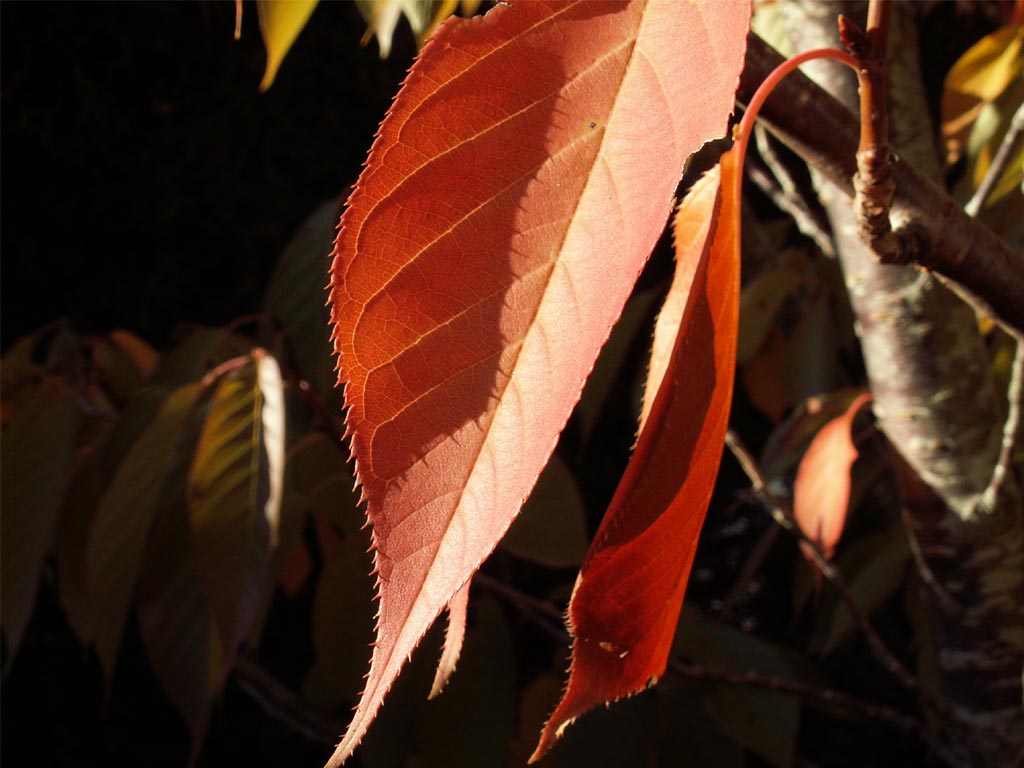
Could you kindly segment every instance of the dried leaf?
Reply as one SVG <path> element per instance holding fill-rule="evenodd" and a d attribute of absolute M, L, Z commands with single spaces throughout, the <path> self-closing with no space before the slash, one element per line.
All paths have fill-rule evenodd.
<path fill-rule="evenodd" d="M 647 402 L 635 451 L 582 567 L 569 608 L 569 625 L 574 638 L 569 682 L 564 697 L 545 728 L 533 760 L 539 759 L 576 717 L 599 704 L 636 693 L 658 679 L 665 669 L 698 539 L 720 463 L 731 403 L 738 329 L 739 283 L 738 200 L 734 200 L 735 158 L 732 149 L 721 158 L 721 193 L 717 168 L 703 178 L 685 198 L 676 217 L 677 275 L 657 326 L 648 387 L 657 394 Z M 674 338 L 670 356 L 663 351 L 669 348 L 661 334 Z"/>
<path fill-rule="evenodd" d="M 660 234 L 680 170 L 691 151 L 723 129 L 742 63 L 749 6 L 652 0 L 646 3 L 522 3 L 495 7 L 485 17 L 443 24 L 415 63 L 378 136 L 341 224 L 332 281 L 333 316 L 357 472 L 368 506 L 380 586 L 380 620 L 366 692 L 330 765 L 337 766 L 354 750 L 403 664 L 434 619 L 495 546 L 531 489 L 650 250 Z"/>
<path fill-rule="evenodd" d="M 871 401 L 871 394 L 865 393 L 856 398 L 845 413 L 826 423 L 812 441 L 799 465 L 794 488 L 794 517 L 802 532 L 819 546 L 826 558 L 831 558 L 845 523 L 850 494 L 850 472 L 858 454 L 851 431 L 854 418 L 861 407 Z"/>

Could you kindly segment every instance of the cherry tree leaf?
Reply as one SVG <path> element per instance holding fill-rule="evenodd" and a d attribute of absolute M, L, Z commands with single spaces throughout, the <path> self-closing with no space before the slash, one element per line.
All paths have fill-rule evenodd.
<path fill-rule="evenodd" d="M 168 469 L 200 392 L 200 386 L 194 383 L 178 389 L 166 399 L 152 423 L 146 427 L 118 467 L 99 503 L 97 513 L 87 537 L 86 566 L 88 592 L 96 618 L 94 629 L 94 644 L 108 681 L 112 678 L 125 620 L 143 556 L 147 536 L 163 492 Z"/>
<path fill-rule="evenodd" d="M 255 350 L 250 361 L 221 380 L 212 399 L 189 472 L 187 498 L 196 564 L 202 574 L 217 621 L 225 658 L 229 658 L 239 641 L 243 638 L 260 605 L 270 551 L 276 542 L 280 513 L 284 459 L 284 414 L 282 377 L 275 359 L 261 350 Z"/>
<path fill-rule="evenodd" d="M 662 229 L 685 158 L 707 138 L 723 132 L 742 64 L 750 8 L 743 4 L 652 0 L 645 2 L 542 2 L 499 5 L 482 18 L 448 21 L 429 40 L 384 122 L 342 221 L 332 273 L 332 315 L 356 468 L 372 530 L 380 600 L 378 625 L 366 690 L 330 766 L 341 764 L 358 744 L 407 658 L 438 614 L 493 549 L 529 493 L 557 440 L 594 360 Z"/>
<path fill-rule="evenodd" d="M 831 558 L 844 526 L 850 497 L 852 467 L 858 455 L 851 431 L 854 419 L 860 408 L 871 400 L 870 393 L 864 393 L 855 399 L 844 413 L 825 424 L 811 442 L 799 465 L 794 487 L 794 517 L 802 532 L 820 547 L 826 558 Z"/>
<path fill-rule="evenodd" d="M 3 426 L 0 469 L 3 479 L 0 500 L 0 524 L 2 607 L 2 624 L 11 657 L 16 653 L 24 630 L 31 617 L 45 557 L 50 550 L 59 508 L 74 469 L 76 454 L 76 437 L 82 420 L 74 390 L 63 380 L 54 376 L 42 376 L 37 384 L 27 387 L 14 412 Z"/>
<path fill-rule="evenodd" d="M 640 432 L 634 453 L 582 566 L 569 607 L 569 627 L 574 640 L 568 688 L 544 730 L 532 760 L 540 759 L 575 718 L 593 707 L 641 691 L 659 678 L 666 666 L 698 540 L 719 467 L 731 404 L 738 332 L 739 283 L 738 200 L 734 199 L 735 156 L 732 150 L 723 156 L 721 165 L 699 181 L 683 201 L 675 220 L 677 273 L 657 323 L 648 386 Z"/>
<path fill-rule="evenodd" d="M 264 75 L 259 87 L 261 91 L 266 91 L 273 83 L 279 68 L 291 47 L 318 4 L 318 0 L 257 0 L 257 8 L 260 28 L 264 43 L 267 57 Z"/>

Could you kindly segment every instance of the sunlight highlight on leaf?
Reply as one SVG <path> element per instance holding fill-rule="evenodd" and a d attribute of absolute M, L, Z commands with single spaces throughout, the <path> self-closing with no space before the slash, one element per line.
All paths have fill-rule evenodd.
<path fill-rule="evenodd" d="M 653 0 L 649 2 L 539 2 L 496 6 L 483 18 L 445 22 L 428 42 L 381 128 L 345 215 L 336 246 L 331 298 L 352 449 L 373 532 L 380 601 L 378 631 L 366 691 L 330 765 L 339 765 L 358 744 L 407 658 L 432 622 L 500 540 L 547 461 L 595 359 L 662 229 L 685 158 L 710 136 L 723 132 L 742 64 L 749 7 Z"/>
<path fill-rule="evenodd" d="M 735 150 L 722 156 L 721 166 L 704 177 L 685 198 L 676 217 L 677 273 L 656 328 L 655 351 L 647 386 L 657 395 L 647 398 L 635 451 L 580 571 L 569 607 L 569 626 L 573 641 L 569 682 L 563 698 L 547 724 L 531 761 L 540 759 L 575 718 L 598 705 L 639 692 L 661 677 L 666 665 L 696 548 L 720 463 L 732 397 L 738 329 L 739 283 L 738 200 L 734 200 Z"/>
<path fill-rule="evenodd" d="M 264 75 L 259 87 L 262 92 L 270 88 L 283 61 L 295 40 L 304 27 L 317 4 L 319 0 L 257 0 L 257 6 L 260 29 L 264 42 L 267 58 Z"/>
<path fill-rule="evenodd" d="M 269 552 L 276 542 L 280 511 L 284 453 L 284 425 L 282 383 L 276 360 L 261 350 L 255 351 L 251 360 L 221 380 L 210 404 L 189 473 L 187 497 L 196 562 L 206 584 L 210 602 L 216 616 L 225 658 L 230 658 L 255 615 L 265 583 Z"/>
<path fill-rule="evenodd" d="M 864 393 L 857 397 L 843 414 L 826 423 L 812 441 L 800 462 L 794 486 L 794 517 L 802 532 L 820 547 L 826 558 L 831 558 L 844 526 L 849 503 L 851 482 L 850 472 L 859 454 L 851 432 L 854 419 L 861 407 L 871 401 L 871 393 Z"/>

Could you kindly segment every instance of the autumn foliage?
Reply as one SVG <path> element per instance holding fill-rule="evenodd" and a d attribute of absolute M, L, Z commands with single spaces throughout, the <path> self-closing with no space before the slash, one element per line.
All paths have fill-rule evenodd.
<path fill-rule="evenodd" d="M 774 765 L 789 765 L 827 719 L 877 721 L 902 732 L 912 756 L 933 748 L 925 722 L 943 714 L 928 674 L 939 648 L 903 521 L 889 449 L 872 419 L 843 279 L 806 199 L 811 185 L 761 135 L 753 170 L 743 173 L 753 114 L 739 128 L 737 98 L 754 8 L 745 0 L 530 0 L 494 4 L 374 0 L 357 8 L 384 56 L 407 21 L 420 48 L 354 180 L 342 199 L 325 201 L 295 234 L 270 277 L 260 314 L 222 328 L 198 329 L 164 352 L 131 333 L 77 334 L 60 325 L 12 344 L 3 355 L 3 624 L 6 669 L 33 640 L 37 603 L 51 601 L 111 692 L 130 652 L 140 654 L 189 732 L 188 758 L 194 763 L 233 683 L 274 716 L 318 743 L 315 763 L 396 766 L 413 753 L 424 764 L 475 765 L 527 761 L 555 765 L 653 763 L 663 747 L 715 764 L 741 764 L 747 751 Z M 1000 134 L 973 135 L 984 111 L 1003 104 L 1022 70 L 1020 24 L 997 30 L 953 67 L 942 101 L 947 160 L 967 163 L 971 190 L 981 183 Z M 258 90 L 270 99 L 288 72 L 286 55 L 318 17 L 316 0 L 257 0 L 255 19 L 267 52 Z M 867 675 L 860 698 L 835 691 L 849 658 L 881 666 L 904 686 L 870 697 L 879 677 Z M 275 680 L 271 645 L 296 614 L 307 619 L 288 645 L 292 665 Z M 890 652 L 869 621 L 897 603 L 906 613 Z M 996 376 L 1008 379 L 1008 338 L 983 318 Z M 1008 207 L 1021 184 L 1013 166 L 996 180 L 990 204 Z M 606 754 L 597 733 L 613 720 L 632 735 Z M 758 180 L 764 196 L 741 199 L 744 178 Z M 752 246 L 741 248 L 740 219 L 754 221 Z M 896 710 L 908 690 L 916 696 L 914 718 Z"/>
<path fill-rule="evenodd" d="M 332 277 L 334 334 L 356 467 L 372 530 L 381 609 L 367 689 L 332 763 L 343 761 L 361 738 L 400 669 L 429 626 L 497 544 L 533 487 L 646 258 L 661 232 L 684 161 L 705 139 L 723 132 L 740 70 L 749 10 L 737 5 L 724 14 L 714 4 L 638 3 L 627 5 L 586 2 L 499 7 L 482 19 L 448 22 L 428 42 L 384 123 L 340 226 Z M 663 671 L 700 525 L 714 479 L 727 420 L 735 342 L 738 265 L 734 241 L 723 247 L 711 274 L 726 269 L 709 292 L 730 301 L 721 307 L 700 302 L 708 269 L 700 239 L 679 263 L 698 280 L 692 307 L 674 324 L 692 334 L 681 333 L 673 359 L 717 347 L 710 367 L 692 369 L 705 386 L 681 396 L 658 392 L 627 478 L 604 524 L 624 541 L 599 531 L 570 608 L 577 639 L 568 710 L 555 713 L 552 728 L 595 704 L 637 691 Z M 648 627 L 601 610 L 606 605 L 647 616 L 630 595 L 607 590 L 606 582 L 668 587 L 645 598 L 665 613 Z M 674 417 L 669 402 L 681 399 L 689 405 L 679 424 L 712 423 L 704 442 L 658 439 Z M 657 521 L 679 539 L 659 567 L 628 532 L 637 527 L 664 544 Z M 685 467 L 694 459 L 704 467 L 673 480 L 656 462 Z M 663 486 L 633 500 L 631 488 L 647 473 Z M 691 220 L 714 220 L 718 196 L 712 191 Z M 602 656 L 627 660 L 628 671 L 611 672 Z M 697 77 L 698 66 L 714 57 L 723 63 Z M 587 702 L 575 703 L 577 685 L 592 691 Z M 445 643 L 461 635 L 462 610 Z M 666 372 L 687 363 L 671 360 Z"/>

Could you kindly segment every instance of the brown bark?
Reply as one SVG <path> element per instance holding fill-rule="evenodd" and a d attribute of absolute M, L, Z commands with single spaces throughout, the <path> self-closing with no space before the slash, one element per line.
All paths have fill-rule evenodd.
<path fill-rule="evenodd" d="M 956 282 L 990 313 L 1020 331 L 1024 331 L 1024 254 L 1013 250 L 986 227 L 965 214 L 940 186 L 898 156 L 891 172 L 895 187 L 892 209 L 895 236 L 903 242 L 898 258 L 905 262 L 914 261 L 923 267 Z M 796 73 L 783 80 L 761 110 L 761 121 L 845 195 L 853 197 L 853 180 L 857 172 L 856 155 L 859 138 L 859 120 L 832 96 L 816 86 L 802 73 Z M 754 34 L 749 39 L 747 61 L 738 92 L 740 103 L 747 103 L 763 79 L 783 60 L 780 54 Z M 832 4 L 833 19 L 838 6 Z"/>
<path fill-rule="evenodd" d="M 1021 666 L 1024 655 L 1024 528 L 1019 487 L 1013 475 L 994 504 L 986 494 L 1000 454 L 1002 412 L 973 310 L 924 270 L 911 266 L 884 264 L 861 241 L 848 197 L 855 168 L 856 137 L 851 142 L 845 159 L 842 132 L 823 127 L 829 145 L 818 189 L 829 217 L 857 324 L 879 423 L 905 468 L 901 475 L 907 511 L 925 559 L 941 587 L 959 606 L 952 612 L 936 599 L 933 614 L 944 692 L 958 718 L 975 733 L 966 737 L 956 724 L 946 723 L 948 741 L 969 761 L 992 765 L 1011 764 L 1018 757 L 1024 726 L 1021 703 Z M 892 141 L 901 160 L 892 171 L 896 186 L 892 219 L 915 234 L 918 262 L 929 265 L 957 266 L 958 274 L 987 272 L 991 278 L 1005 269 L 1013 291 L 1003 296 L 997 286 L 971 285 L 1018 327 L 1024 307 L 1024 268 L 1006 247 L 989 242 L 993 236 L 955 213 L 933 182 L 940 175 L 917 65 L 918 49 L 912 7 L 898 4 L 894 9 L 890 66 L 890 124 Z M 836 13 L 848 11 L 834 3 L 805 2 L 784 4 L 797 50 L 838 45 Z M 826 63 L 810 73 L 821 87 L 853 110 L 857 104 L 856 81 L 852 73 Z M 775 117 L 787 132 L 801 134 L 806 121 L 835 119 L 835 110 L 818 111 L 790 104 L 777 107 Z M 797 151 L 811 160 L 816 152 L 797 141 Z M 966 240 L 950 248 L 951 226 Z M 986 239 L 981 260 L 968 246 Z"/>

